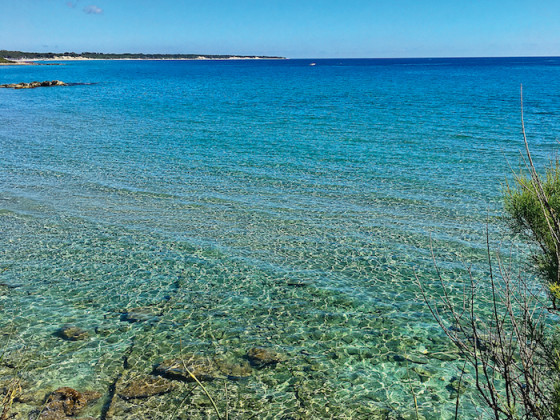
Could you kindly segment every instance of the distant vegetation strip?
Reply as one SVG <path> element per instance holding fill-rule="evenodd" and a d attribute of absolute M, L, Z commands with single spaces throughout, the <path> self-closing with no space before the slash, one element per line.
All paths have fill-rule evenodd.
<path fill-rule="evenodd" d="M 0 57 L 0 64 L 9 64 L 13 63 L 13 62 L 6 59 L 1 56 Z"/>
<path fill-rule="evenodd" d="M 270 59 L 282 59 L 285 57 L 271 56 L 256 56 L 234 55 L 195 54 L 153 54 L 131 53 L 124 53 L 120 54 L 110 53 L 85 52 L 79 53 L 71 52 L 57 53 L 47 52 L 49 53 L 26 52 L 18 51 L 0 50 L 0 59 L 28 59 L 32 60 L 43 59 L 55 59 L 61 57 L 67 58 L 104 59 L 193 59 L 197 59 L 201 58 L 210 59 L 251 58 Z"/>

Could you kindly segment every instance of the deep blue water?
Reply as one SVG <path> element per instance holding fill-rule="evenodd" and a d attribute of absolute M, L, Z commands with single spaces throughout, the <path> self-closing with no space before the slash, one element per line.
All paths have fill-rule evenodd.
<path fill-rule="evenodd" d="M 0 83 L 54 79 L 91 85 L 0 91 L 0 326 L 5 365 L 0 367 L 2 381 L 19 374 L 38 399 L 60 386 L 97 390 L 105 396 L 88 411 L 99 417 L 112 384 L 122 388 L 130 378 L 148 374 L 163 360 L 191 353 L 244 366 L 248 349 L 262 346 L 279 352 L 284 360 L 273 367 L 250 368 L 250 377 L 235 382 L 222 376 L 207 385 L 219 407 L 233 418 L 326 418 L 365 418 L 413 416 L 412 388 L 425 418 L 452 418 L 456 401 L 449 385 L 462 365 L 455 350 L 438 329 L 419 296 L 414 273 L 429 285 L 435 281 L 430 252 L 430 241 L 452 287 L 463 277 L 465 263 L 483 271 L 487 219 L 492 242 L 517 249 L 519 242 L 511 242 L 501 217 L 503 187 L 521 162 L 520 83 L 524 91 L 525 122 L 536 164 L 542 168 L 556 148 L 560 127 L 560 58 L 492 58 L 484 59 L 424 59 L 233 61 L 103 61 L 69 62 L 59 66 L 0 66 Z M 155 418 L 195 418 L 213 414 L 201 389 L 182 383 L 170 393 L 140 401 L 114 398 L 114 418 L 146 418 L 146 409 Z M 77 326 L 88 332 L 87 340 L 65 341 L 56 334 L 65 325 Z M 152 316 L 138 322 L 126 322 L 126 312 L 141 307 Z M 461 410 L 466 419 L 475 414 L 474 395 L 464 397 Z M 32 402 L 16 406 L 22 413 L 34 409 Z M 421 363 L 403 363 L 402 356 Z"/>

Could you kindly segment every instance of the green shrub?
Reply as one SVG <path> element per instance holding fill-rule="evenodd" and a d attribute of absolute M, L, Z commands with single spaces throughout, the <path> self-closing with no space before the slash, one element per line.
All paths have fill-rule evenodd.
<path fill-rule="evenodd" d="M 516 185 L 512 187 L 508 185 L 505 194 L 505 208 L 511 228 L 514 232 L 522 234 L 528 241 L 537 247 L 532 256 L 538 271 L 545 281 L 548 287 L 550 298 L 555 309 L 560 301 L 560 279 L 559 275 L 560 245 L 560 227 L 558 223 L 558 215 L 560 211 L 560 166 L 557 159 L 548 166 L 544 177 L 537 177 L 536 173 L 517 175 L 516 180 Z"/>

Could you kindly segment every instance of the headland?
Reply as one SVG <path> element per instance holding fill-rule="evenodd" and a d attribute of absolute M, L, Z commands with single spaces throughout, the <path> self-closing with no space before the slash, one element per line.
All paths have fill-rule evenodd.
<path fill-rule="evenodd" d="M 27 63 L 37 61 L 67 61 L 90 60 L 252 60 L 265 59 L 270 60 L 285 59 L 285 57 L 273 56 L 239 55 L 194 54 L 155 54 L 133 53 L 109 53 L 87 52 L 77 53 L 73 52 L 55 53 L 50 52 L 46 53 L 0 50 L 0 64 L 2 60 L 9 61 L 4 64 L 16 64 L 24 62 Z"/>

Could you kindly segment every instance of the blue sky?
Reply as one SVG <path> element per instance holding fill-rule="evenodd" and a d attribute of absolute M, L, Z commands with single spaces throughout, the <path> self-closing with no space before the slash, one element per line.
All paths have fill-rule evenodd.
<path fill-rule="evenodd" d="M 345 0 L 40 0 L 0 0 L 0 49 L 52 52 L 76 51 L 170 53 L 196 53 L 278 55 L 290 57 L 415 57 L 560 55 L 560 0 Z"/>

